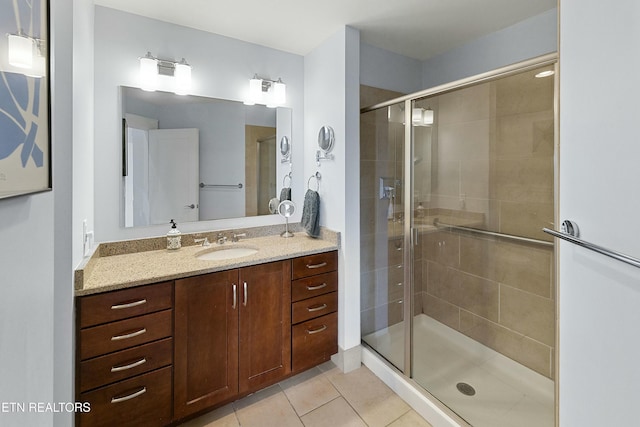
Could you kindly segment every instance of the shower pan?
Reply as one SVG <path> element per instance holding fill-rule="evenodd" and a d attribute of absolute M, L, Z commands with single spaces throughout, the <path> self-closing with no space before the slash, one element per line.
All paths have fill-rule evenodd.
<path fill-rule="evenodd" d="M 521 426 L 552 427 L 555 423 L 554 401 L 556 306 L 554 242 L 541 228 L 553 226 L 555 214 L 556 96 L 555 76 L 556 56 L 549 55 L 434 89 L 400 97 L 361 110 L 361 329 L 363 343 L 424 391 L 438 405 L 453 413 L 460 422 L 480 427 Z M 381 92 L 371 87 L 361 87 L 362 91 Z"/>

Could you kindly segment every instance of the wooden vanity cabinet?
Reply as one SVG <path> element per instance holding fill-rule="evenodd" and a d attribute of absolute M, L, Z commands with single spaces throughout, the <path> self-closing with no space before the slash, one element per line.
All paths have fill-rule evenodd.
<path fill-rule="evenodd" d="M 239 275 L 241 302 L 240 300 L 239 390 L 242 394 L 254 391 L 276 382 L 288 375 L 291 370 L 291 294 L 290 289 L 291 261 L 283 261 L 253 266 L 240 269 Z"/>
<path fill-rule="evenodd" d="M 77 401 L 91 404 L 91 411 L 77 414 L 76 426 L 161 426 L 169 424 L 173 417 L 171 404 L 172 394 L 172 383 L 173 281 L 77 298 L 77 364 L 76 379 Z"/>
<path fill-rule="evenodd" d="M 238 393 L 238 320 L 237 269 L 176 280 L 175 289 L 174 404 L 174 417 L 179 419 L 233 397 Z"/>
<path fill-rule="evenodd" d="M 293 374 L 328 360 L 337 350 L 337 251 L 323 253 L 191 277 L 77 298 L 77 368 L 76 379 L 77 401 L 91 403 L 91 412 L 77 414 L 76 426 L 163 426 L 177 423 L 184 419 L 275 383 Z"/>
<path fill-rule="evenodd" d="M 177 280 L 175 286 L 174 412 L 176 420 L 231 399 L 240 394 L 245 394 L 276 382 L 289 374 L 291 365 L 290 314 L 290 261 L 281 261 Z"/>
<path fill-rule="evenodd" d="M 338 278 L 337 267 L 337 252 L 333 251 L 296 258 L 292 262 L 292 343 L 292 372 L 299 372 L 329 360 L 332 355 L 338 352 L 337 339 Z"/>

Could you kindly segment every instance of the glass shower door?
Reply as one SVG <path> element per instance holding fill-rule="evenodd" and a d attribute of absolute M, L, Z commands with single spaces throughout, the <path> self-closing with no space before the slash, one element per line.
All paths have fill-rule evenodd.
<path fill-rule="evenodd" d="M 404 313 L 405 299 L 404 223 L 405 215 L 403 203 L 404 197 L 404 165 L 403 160 L 405 143 L 404 102 L 361 114 L 361 263 L 361 333 L 363 341 L 400 370 L 405 371 L 405 317 Z"/>
<path fill-rule="evenodd" d="M 411 376 L 420 385 L 472 425 L 481 427 L 522 426 L 550 427 L 554 425 L 553 359 L 555 339 L 555 293 L 553 281 L 553 242 L 540 230 L 554 222 L 554 77 L 535 77 L 542 71 L 553 70 L 553 64 L 490 81 L 414 100 L 412 104 L 411 202 L 409 216 L 413 237 L 413 306 Z"/>

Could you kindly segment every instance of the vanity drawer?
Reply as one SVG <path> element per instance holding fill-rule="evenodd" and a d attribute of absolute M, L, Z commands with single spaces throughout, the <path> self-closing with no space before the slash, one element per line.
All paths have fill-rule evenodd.
<path fill-rule="evenodd" d="M 78 298 L 78 307 L 80 328 L 84 328 L 131 317 L 164 310 L 172 307 L 172 281 L 162 283 L 116 291 Z"/>
<path fill-rule="evenodd" d="M 327 293 L 336 291 L 338 288 L 338 276 L 336 271 L 328 273 L 309 277 L 296 280 L 292 282 L 292 301 L 294 302 L 313 297 Z"/>
<path fill-rule="evenodd" d="M 161 426 L 169 424 L 172 418 L 172 367 L 167 367 L 85 393 L 80 394 L 80 401 L 90 403 L 91 411 L 79 414 L 79 425 L 95 427 L 102 426 L 108 427 L 115 426 Z"/>
<path fill-rule="evenodd" d="M 165 310 L 160 312 L 149 314 L 81 330 L 80 335 L 80 358 L 83 360 L 161 339 L 172 335 L 172 310 Z"/>
<path fill-rule="evenodd" d="M 292 278 L 295 279 L 312 276 L 337 270 L 337 251 L 333 251 L 319 254 L 310 255 L 293 259 L 292 266 Z"/>
<path fill-rule="evenodd" d="M 336 312 L 295 325 L 292 329 L 292 370 L 297 372 L 319 364 L 330 359 L 330 356 L 338 352 L 337 337 L 338 316 Z"/>
<path fill-rule="evenodd" d="M 338 301 L 337 292 L 332 292 L 327 294 L 292 303 L 292 323 L 294 324 L 318 317 L 337 311 Z"/>
<path fill-rule="evenodd" d="M 104 385 L 109 384 L 172 364 L 173 342 L 171 338 L 162 340 L 113 353 L 81 362 L 80 367 L 80 392 L 84 392 Z"/>

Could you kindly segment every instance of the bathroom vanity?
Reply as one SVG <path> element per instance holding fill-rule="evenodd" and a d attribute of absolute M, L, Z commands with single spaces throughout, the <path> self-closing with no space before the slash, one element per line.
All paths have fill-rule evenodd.
<path fill-rule="evenodd" d="M 337 350 L 337 244 L 296 235 L 292 240 L 269 236 L 246 240 L 239 246 L 258 248 L 255 255 L 219 261 L 204 261 L 196 257 L 204 252 L 222 250 L 222 245 L 206 249 L 194 246 L 184 247 L 177 253 L 161 250 L 98 257 L 82 274 L 82 288 L 77 284 L 76 309 L 77 313 L 76 400 L 91 403 L 91 411 L 78 415 L 77 424 L 83 426 L 168 425 L 229 402 L 328 360 Z"/>

